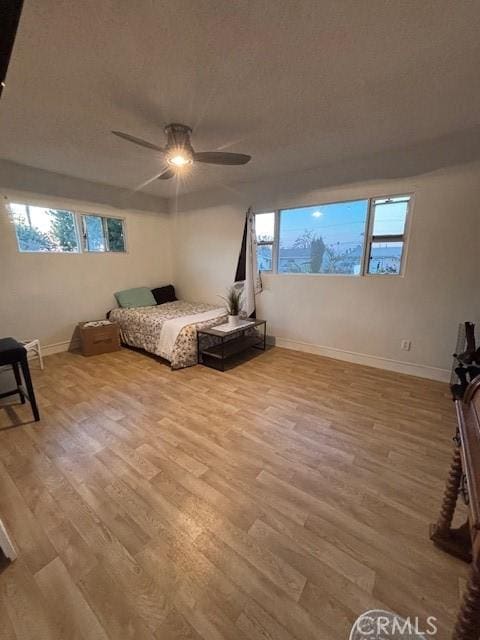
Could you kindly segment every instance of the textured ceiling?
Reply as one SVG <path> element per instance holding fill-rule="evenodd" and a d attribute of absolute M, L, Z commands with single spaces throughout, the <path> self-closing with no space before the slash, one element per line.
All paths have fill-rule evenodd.
<path fill-rule="evenodd" d="M 109 129 L 119 129 L 163 145 L 163 125 L 174 120 L 194 127 L 193 142 L 196 151 L 221 149 L 252 154 L 253 160 L 244 167 L 217 167 L 198 164 L 179 184 L 155 181 L 142 189 L 155 195 L 170 197 L 179 189 L 183 192 L 239 183 L 316 167 L 347 163 L 353 159 L 413 146 L 480 126 L 480 2 L 465 0 L 262 0 L 84 0 L 77 2 L 50 0 L 26 0 L 0 110 L 0 158 L 88 180 L 133 189 L 160 171 L 162 161 L 155 153 L 115 138 Z"/>

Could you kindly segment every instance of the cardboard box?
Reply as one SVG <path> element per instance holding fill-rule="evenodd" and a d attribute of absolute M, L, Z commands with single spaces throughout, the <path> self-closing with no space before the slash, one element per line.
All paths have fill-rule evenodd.
<path fill-rule="evenodd" d="M 91 356 L 116 351 L 120 349 L 120 344 L 119 327 L 115 322 L 107 325 L 95 326 L 86 327 L 84 322 L 78 324 L 80 340 L 81 351 L 84 356 Z"/>

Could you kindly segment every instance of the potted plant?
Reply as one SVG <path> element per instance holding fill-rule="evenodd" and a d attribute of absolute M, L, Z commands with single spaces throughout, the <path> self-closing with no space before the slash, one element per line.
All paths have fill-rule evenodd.
<path fill-rule="evenodd" d="M 241 306 L 242 290 L 234 287 L 231 287 L 228 291 L 226 296 L 220 296 L 225 300 L 227 304 L 228 318 L 228 323 L 234 326 L 238 324 L 239 320 L 239 315 Z"/>

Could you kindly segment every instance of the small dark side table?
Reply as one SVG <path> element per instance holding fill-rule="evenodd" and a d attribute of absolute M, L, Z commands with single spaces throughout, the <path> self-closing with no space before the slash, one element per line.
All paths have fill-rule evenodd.
<path fill-rule="evenodd" d="M 216 327 L 197 330 L 197 343 L 198 363 L 213 368 L 225 371 L 225 365 L 228 360 L 233 357 L 252 348 L 259 349 L 265 351 L 266 347 L 266 320 L 253 319 L 250 322 L 236 326 L 232 326 L 231 330 L 221 331 Z"/>

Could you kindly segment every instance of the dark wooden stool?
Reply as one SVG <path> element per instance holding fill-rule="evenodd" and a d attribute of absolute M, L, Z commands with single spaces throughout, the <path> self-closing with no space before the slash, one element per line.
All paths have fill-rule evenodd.
<path fill-rule="evenodd" d="M 9 337 L 0 339 L 0 366 L 7 365 L 12 366 L 17 386 L 15 389 L 0 394 L 0 399 L 6 397 L 18 394 L 23 405 L 26 399 L 30 402 L 35 421 L 39 421 L 40 417 L 36 401 L 32 384 L 26 350 L 24 346 L 14 339 Z M 19 365 L 22 371 L 25 384 L 25 388 L 22 384 Z"/>

